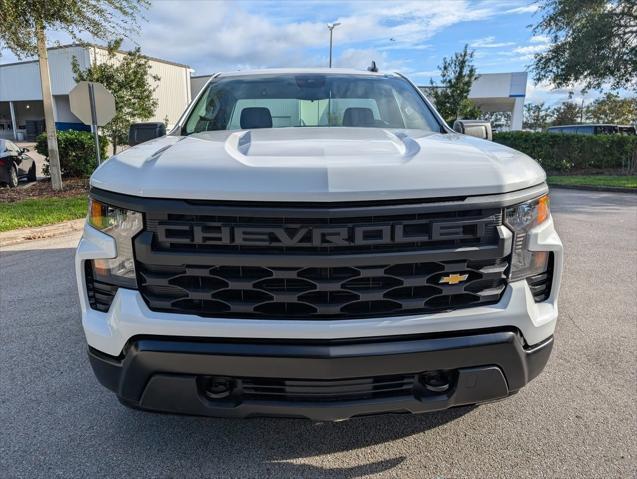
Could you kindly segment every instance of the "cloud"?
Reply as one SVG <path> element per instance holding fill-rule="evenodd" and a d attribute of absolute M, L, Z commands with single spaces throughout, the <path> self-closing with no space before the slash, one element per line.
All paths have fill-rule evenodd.
<path fill-rule="evenodd" d="M 538 10 L 539 10 L 539 6 L 536 4 L 530 4 L 530 5 L 518 7 L 511 9 L 505 11 L 505 13 L 511 14 L 515 14 L 534 13 Z"/>
<path fill-rule="evenodd" d="M 550 38 L 548 36 L 544 35 L 534 35 L 528 40 L 532 43 L 540 43 L 547 44 L 550 42 Z"/>
<path fill-rule="evenodd" d="M 360 70 L 364 70 L 371 65 L 371 61 L 375 61 L 379 70 L 384 71 L 404 71 L 407 63 L 403 60 L 392 60 L 387 53 L 373 48 L 365 49 L 350 48 L 345 50 L 334 60 L 334 67 L 352 68 Z"/>
<path fill-rule="evenodd" d="M 513 53 L 519 55 L 520 60 L 525 61 L 529 61 L 534 59 L 534 55 L 546 51 L 550 46 L 548 37 L 541 35 L 539 36 L 534 36 L 529 40 L 531 44 L 523 46 L 518 46 L 512 50 Z"/>
<path fill-rule="evenodd" d="M 440 76 L 440 71 L 438 70 L 430 70 L 428 71 L 419 71 L 411 72 L 410 71 L 409 76 L 413 78 L 435 78 Z"/>
<path fill-rule="evenodd" d="M 326 3 L 294 2 L 294 8 L 283 8 L 281 3 L 267 2 L 190 1 L 186 2 L 155 1 L 147 13 L 148 23 L 144 24 L 138 41 L 143 51 L 149 55 L 190 64 L 200 74 L 223 70 L 235 70 L 240 64 L 253 67 L 302 66 L 322 66 L 327 63 L 329 35 L 325 24 L 336 21 L 342 23 L 334 31 L 335 54 L 340 51 L 344 62 L 359 63 L 352 55 L 351 51 L 373 51 L 379 61 L 388 62 L 390 57 L 376 54 L 396 50 L 425 50 L 430 46 L 426 41 L 444 29 L 463 22 L 483 20 L 502 13 L 497 1 L 487 0 L 478 2 L 434 0 L 426 2 L 414 1 L 381 2 L 377 1 L 352 1 Z M 333 17 L 325 13 L 330 11 L 339 13 Z"/>
<path fill-rule="evenodd" d="M 529 45 L 525 46 L 517 47 L 513 49 L 513 52 L 518 53 L 524 55 L 532 54 L 541 52 L 547 49 L 549 45 L 545 45 L 543 44 L 541 45 Z"/>
<path fill-rule="evenodd" d="M 475 48 L 499 48 L 504 47 L 511 46 L 515 44 L 514 42 L 496 42 L 494 36 L 489 36 L 482 38 L 473 40 L 469 43 L 470 47 Z"/>
<path fill-rule="evenodd" d="M 579 83 L 570 88 L 557 88 L 552 84 L 548 82 L 542 82 L 537 84 L 528 83 L 526 93 L 526 103 L 539 103 L 543 102 L 550 106 L 556 105 L 567 100 L 574 101 L 580 104 L 583 98 L 585 105 L 602 95 L 598 92 L 590 91 L 583 94 L 584 83 Z"/>
<path fill-rule="evenodd" d="M 525 13 L 516 10 L 528 8 L 525 0 L 397 0 L 390 2 L 374 0 L 340 0 L 293 2 L 261 0 L 176 1 L 170 0 L 154 0 L 146 14 L 147 22 L 142 22 L 139 36 L 125 42 L 123 48 L 132 48 L 138 44 L 146 55 L 191 65 L 197 75 L 222 71 L 266 67 L 304 67 L 327 66 L 329 37 L 326 23 L 341 22 L 334 32 L 334 63 L 341 66 L 366 67 L 373 58 L 381 69 L 399 69 L 408 73 L 434 69 L 443 55 L 449 55 L 447 38 L 433 38 L 443 32 L 465 31 L 465 23 L 475 22 L 466 28 L 486 28 L 480 22 L 511 13 Z M 472 47 L 477 49 L 476 58 L 479 67 L 484 59 L 504 59 L 498 48 L 511 52 L 515 44 L 508 38 L 515 38 L 512 33 L 502 31 L 495 36 L 491 35 L 471 41 Z M 49 39 L 69 43 L 69 37 L 49 30 Z M 531 39 L 529 45 L 541 45 L 541 41 Z M 0 61 L 11 61 L 11 55 L 5 55 Z M 507 60 L 515 63 L 513 56 Z"/>

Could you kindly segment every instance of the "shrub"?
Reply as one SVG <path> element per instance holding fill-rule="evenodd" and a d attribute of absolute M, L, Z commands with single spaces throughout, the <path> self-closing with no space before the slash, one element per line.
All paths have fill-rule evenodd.
<path fill-rule="evenodd" d="M 57 132 L 58 144 L 62 175 L 66 177 L 89 177 L 97 166 L 94 137 L 91 132 L 69 130 Z M 37 137 L 36 144 L 36 151 L 46 157 L 43 170 L 45 174 L 49 175 L 49 164 L 47 138 L 46 133 L 43 133 Z M 100 135 L 100 151 L 102 160 L 106 158 L 106 151 L 108 144 L 108 139 Z"/>
<path fill-rule="evenodd" d="M 522 152 L 537 160 L 546 171 L 553 172 L 568 172 L 576 170 L 621 170 L 626 173 L 634 172 L 637 155 L 637 136 L 619 135 L 583 135 L 527 132 L 515 131 L 513 132 L 503 132 L 494 134 L 494 141 L 505 145 Z"/>

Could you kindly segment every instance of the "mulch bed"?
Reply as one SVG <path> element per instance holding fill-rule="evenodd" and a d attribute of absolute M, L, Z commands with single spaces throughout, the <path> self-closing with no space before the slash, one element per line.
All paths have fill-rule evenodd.
<path fill-rule="evenodd" d="M 89 185 L 89 178 L 68 178 L 63 180 L 63 190 L 59 192 L 53 191 L 50 180 L 49 179 L 38 181 L 33 184 L 26 184 L 20 183 L 20 186 L 16 188 L 0 187 L 0 203 L 9 203 L 27 199 L 56 198 L 72 197 L 88 193 Z"/>

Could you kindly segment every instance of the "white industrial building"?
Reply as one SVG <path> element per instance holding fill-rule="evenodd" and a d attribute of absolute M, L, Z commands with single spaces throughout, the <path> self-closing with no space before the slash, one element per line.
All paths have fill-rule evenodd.
<path fill-rule="evenodd" d="M 523 125 L 523 118 L 527 81 L 527 72 L 513 72 L 508 73 L 480 74 L 478 78 L 474 82 L 471 89 L 469 97 L 479 107 L 482 112 L 511 112 L 511 130 L 521 130 Z"/>
<path fill-rule="evenodd" d="M 44 118 L 38 61 L 36 60 L 6 64 L 0 64 L 0 137 L 18 140 L 26 139 L 31 140 L 44 129 Z M 54 101 L 54 113 L 57 130 L 85 130 L 90 129 L 71 113 L 69 103 L 69 93 L 76 84 L 72 70 L 72 58 L 76 57 L 82 69 L 107 60 L 107 48 L 91 45 L 87 46 L 69 45 L 48 49 L 51 84 Z M 153 96 L 158 100 L 158 106 L 154 116 L 147 121 L 164 121 L 167 117 L 169 125 L 174 124 L 191 100 L 190 67 L 184 65 L 150 57 L 151 73 L 160 76 L 160 82 L 150 81 L 157 86 Z"/>
<path fill-rule="evenodd" d="M 478 78 L 474 81 L 468 98 L 473 101 L 483 113 L 507 112 L 511 114 L 510 130 L 521 130 L 523 125 L 523 108 L 526 94 L 527 76 L 527 72 L 514 72 L 510 73 L 494 73 L 478 74 Z M 421 86 L 420 88 L 426 95 L 431 88 L 437 88 L 439 87 Z"/>

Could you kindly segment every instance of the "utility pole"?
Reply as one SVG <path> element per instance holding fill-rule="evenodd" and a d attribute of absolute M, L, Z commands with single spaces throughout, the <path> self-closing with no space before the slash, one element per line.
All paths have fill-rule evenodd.
<path fill-rule="evenodd" d="M 44 27 L 42 22 L 36 22 L 36 29 L 40 76 L 47 138 L 49 165 L 52 186 L 53 190 L 58 191 L 63 189 L 57 139 L 56 133 L 53 106 L 53 102 L 48 63 L 48 55 Z"/>
<path fill-rule="evenodd" d="M 335 23 L 331 24 L 327 26 L 330 32 L 329 56 L 329 68 L 332 68 L 332 56 L 333 36 L 333 32 L 334 28 L 342 24 L 338 22 Z"/>

